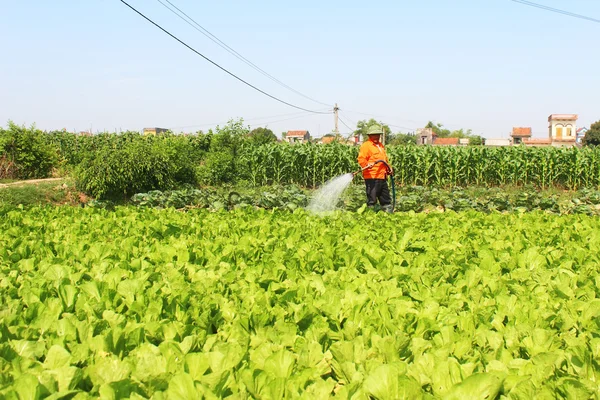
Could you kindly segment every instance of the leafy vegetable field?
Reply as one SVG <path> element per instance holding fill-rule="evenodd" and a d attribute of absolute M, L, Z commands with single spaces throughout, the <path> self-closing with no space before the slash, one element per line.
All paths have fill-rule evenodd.
<path fill-rule="evenodd" d="M 466 213 L 412 214 L 338 213 L 325 217 L 311 216 L 301 209 L 292 212 L 245 209 L 217 212 L 199 209 L 184 213 L 169 209 L 118 207 L 113 211 L 89 208 L 51 207 L 0 212 L 0 399 L 72 398 L 136 399 L 249 398 L 274 399 L 290 398 L 393 399 L 445 398 L 452 399 L 589 399 L 600 395 L 600 256 L 600 224 L 598 218 L 582 215 Z"/>

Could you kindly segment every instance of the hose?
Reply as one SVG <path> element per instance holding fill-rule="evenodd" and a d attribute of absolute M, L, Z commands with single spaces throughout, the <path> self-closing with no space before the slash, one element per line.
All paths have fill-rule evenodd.
<path fill-rule="evenodd" d="M 396 211 L 395 210 L 396 204 L 396 192 L 394 174 L 393 176 L 392 170 L 389 164 L 383 160 L 378 160 L 374 162 L 374 163 L 363 168 L 359 171 L 353 173 L 353 175 L 355 175 L 367 169 L 368 169 L 372 168 L 375 164 L 381 163 L 385 164 L 386 167 L 388 171 L 388 175 L 390 178 L 391 182 L 390 187 L 391 185 L 392 197 L 392 212 Z"/>

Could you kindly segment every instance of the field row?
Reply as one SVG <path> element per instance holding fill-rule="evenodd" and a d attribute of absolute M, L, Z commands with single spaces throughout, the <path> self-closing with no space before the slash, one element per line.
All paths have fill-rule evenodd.
<path fill-rule="evenodd" d="M 158 190 L 180 189 L 185 185 L 219 186 L 232 184 L 256 187 L 271 185 L 295 184 L 304 187 L 316 187 L 336 176 L 358 170 L 356 147 L 334 143 L 326 145 L 307 144 L 265 143 L 255 141 L 242 124 L 234 122 L 207 134 L 146 136 L 133 132 L 79 136 L 64 132 L 47 133 L 10 124 L 7 130 L 0 129 L 0 179 L 24 179 L 49 176 L 54 170 L 74 177 L 80 190 L 98 199 L 124 199 L 136 193 Z M 591 147 L 577 148 L 557 148 L 468 146 L 464 147 L 414 146 L 390 146 L 387 153 L 396 172 L 395 180 L 399 186 L 427 186 L 446 187 L 475 185 L 479 186 L 530 185 L 542 188 L 557 187 L 571 189 L 600 188 L 600 149 Z"/>
<path fill-rule="evenodd" d="M 6 212 L 0 220 L 0 397 L 66 396 L 116 398 L 287 398 L 408 399 L 431 398 L 466 399 L 588 398 L 600 394 L 600 277 L 599 273 L 600 223 L 596 217 L 540 214 L 375 214 L 337 213 L 327 217 L 311 216 L 301 209 L 291 212 L 240 209 L 228 212 L 158 210 L 118 206 L 113 212 L 87 208 L 58 207 Z"/>

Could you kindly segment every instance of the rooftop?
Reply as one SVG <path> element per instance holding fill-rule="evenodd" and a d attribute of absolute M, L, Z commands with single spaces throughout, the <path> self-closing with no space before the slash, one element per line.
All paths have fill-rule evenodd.
<path fill-rule="evenodd" d="M 524 139 L 523 142 L 525 144 L 552 144 L 552 140 L 551 139 L 537 138 L 532 138 L 528 139 Z"/>
<path fill-rule="evenodd" d="M 557 120 L 576 120 L 578 119 L 578 115 L 576 114 L 553 114 L 549 116 L 548 121 Z"/>
<path fill-rule="evenodd" d="M 295 131 L 288 131 L 286 135 L 286 137 L 303 137 L 309 132 L 305 130 L 297 130 Z"/>
<path fill-rule="evenodd" d="M 512 135 L 513 137 L 516 136 L 520 137 L 529 136 L 529 138 L 532 134 L 532 128 L 530 127 L 513 127 Z"/>
<path fill-rule="evenodd" d="M 442 138 L 436 137 L 433 143 L 435 145 L 458 145 L 459 143 L 459 138 Z"/>

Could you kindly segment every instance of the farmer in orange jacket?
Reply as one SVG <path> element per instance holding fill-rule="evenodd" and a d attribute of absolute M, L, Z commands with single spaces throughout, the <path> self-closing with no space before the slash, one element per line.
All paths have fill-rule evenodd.
<path fill-rule="evenodd" d="M 380 140 L 383 131 L 380 126 L 370 126 L 367 133 L 369 138 L 360 148 L 358 158 L 358 162 L 363 170 L 363 176 L 366 184 L 367 206 L 371 208 L 374 207 L 378 200 L 383 210 L 387 212 L 392 212 L 391 198 L 386 178 L 389 175 L 393 175 L 384 147 Z"/>

